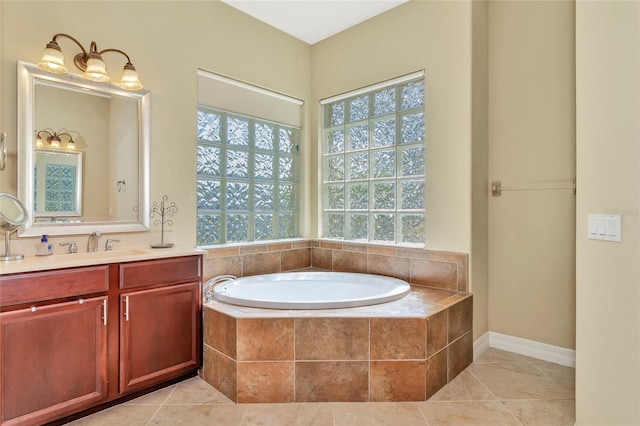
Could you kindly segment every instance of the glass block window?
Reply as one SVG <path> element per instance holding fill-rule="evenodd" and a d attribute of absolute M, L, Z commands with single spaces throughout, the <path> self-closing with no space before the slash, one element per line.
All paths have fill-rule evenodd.
<path fill-rule="evenodd" d="M 299 236 L 299 163 L 300 129 L 202 106 L 198 106 L 197 115 L 197 246 L 204 246 L 231 243 L 285 239 Z"/>
<path fill-rule="evenodd" d="M 413 245 L 423 245 L 425 241 L 425 147 L 424 76 L 414 79 L 384 86 L 380 85 L 368 92 L 348 96 L 323 104 L 323 156 L 322 187 L 323 237 L 348 240 Z"/>
<path fill-rule="evenodd" d="M 49 164 L 45 164 L 45 180 L 44 209 L 41 210 L 45 213 L 50 212 L 72 212 L 76 211 L 76 167 L 71 165 Z M 38 190 L 37 185 L 34 185 L 34 210 L 38 211 Z M 37 166 L 34 170 L 34 182 L 38 183 L 37 170 Z"/>

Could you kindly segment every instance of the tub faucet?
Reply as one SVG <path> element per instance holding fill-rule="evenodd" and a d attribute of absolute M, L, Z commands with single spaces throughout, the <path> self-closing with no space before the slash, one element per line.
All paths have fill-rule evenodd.
<path fill-rule="evenodd" d="M 99 240 L 102 232 L 96 231 L 90 234 L 88 238 L 87 245 L 87 252 L 98 252 L 99 246 Z"/>
<path fill-rule="evenodd" d="M 212 301 L 214 298 L 213 291 L 213 287 L 218 284 L 227 281 L 232 281 L 237 279 L 237 277 L 232 275 L 222 275 L 213 278 L 206 282 L 203 286 L 203 302 L 206 303 Z"/>

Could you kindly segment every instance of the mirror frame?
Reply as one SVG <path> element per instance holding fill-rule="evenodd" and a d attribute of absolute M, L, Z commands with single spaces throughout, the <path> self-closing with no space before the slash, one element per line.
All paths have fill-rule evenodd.
<path fill-rule="evenodd" d="M 29 213 L 29 220 L 19 229 L 18 237 L 29 237 L 43 235 L 68 235 L 87 234 L 97 231 L 104 233 L 135 232 L 150 231 L 149 198 L 150 92 L 146 90 L 134 91 L 127 91 L 111 83 L 98 83 L 85 79 L 79 74 L 70 73 L 63 75 L 51 74 L 30 63 L 17 61 L 18 144 L 18 199 L 22 202 Z M 69 86 L 71 90 L 95 92 L 100 94 L 117 95 L 138 100 L 138 221 L 110 221 L 58 223 L 35 223 L 33 211 L 34 204 L 33 173 L 35 142 L 34 123 L 35 85 L 38 80 L 44 83 L 52 83 Z"/>

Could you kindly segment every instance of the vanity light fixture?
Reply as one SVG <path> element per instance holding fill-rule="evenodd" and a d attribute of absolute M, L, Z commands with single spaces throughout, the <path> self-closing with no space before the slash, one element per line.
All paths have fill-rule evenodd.
<path fill-rule="evenodd" d="M 52 39 L 47 45 L 38 66 L 40 68 L 47 71 L 58 74 L 66 74 L 68 70 L 64 63 L 64 58 L 61 49 L 56 40 L 59 37 L 65 37 L 75 42 L 80 48 L 82 52 L 77 54 L 74 58 L 74 63 L 77 68 L 84 72 L 83 76 L 91 81 L 102 82 L 108 82 L 110 78 L 106 71 L 106 66 L 102 58 L 102 54 L 108 52 L 118 52 L 126 57 L 127 62 L 124 66 L 122 77 L 119 86 L 127 90 L 139 90 L 143 88 L 135 68 L 131 62 L 129 56 L 121 50 L 117 49 L 105 49 L 98 52 L 96 42 L 91 41 L 89 54 L 85 49 L 74 37 L 63 33 L 59 33 L 54 35 Z"/>
<path fill-rule="evenodd" d="M 61 140 L 60 136 L 68 136 L 69 139 L 66 143 L 66 147 L 69 149 L 75 149 L 75 143 L 71 135 L 65 132 L 59 133 L 54 132 L 52 133 L 47 130 L 40 131 L 36 131 L 36 147 L 40 147 L 44 146 L 43 141 L 41 134 L 46 132 L 47 136 L 46 140 L 52 147 L 57 148 L 61 148 Z"/>

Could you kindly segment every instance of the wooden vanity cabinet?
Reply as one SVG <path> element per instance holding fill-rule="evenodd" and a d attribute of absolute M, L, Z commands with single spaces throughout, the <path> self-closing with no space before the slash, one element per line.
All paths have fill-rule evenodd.
<path fill-rule="evenodd" d="M 0 304 L 3 310 L 0 314 L 0 421 L 3 425 L 37 425 L 99 404 L 107 399 L 108 364 L 107 357 L 107 302 L 108 275 L 106 267 L 91 267 L 45 273 L 22 274 L 14 276 L 0 276 Z M 68 292 L 74 297 L 78 291 L 103 294 L 84 298 L 76 296 L 74 300 L 58 302 L 54 299 L 57 290 L 69 289 L 69 284 L 81 283 Z M 86 280 L 79 279 L 86 271 Z"/>
<path fill-rule="evenodd" d="M 154 289 L 132 292 L 121 295 L 121 304 L 125 313 L 120 320 L 120 393 L 138 390 L 186 373 L 199 367 L 200 363 L 199 314 L 198 305 L 200 284 L 196 282 Z"/>
<path fill-rule="evenodd" d="M 201 259 L 198 255 L 153 261 L 135 262 L 120 265 L 120 339 L 119 390 L 121 394 L 142 389 L 195 370 L 201 365 Z"/>
<path fill-rule="evenodd" d="M 108 403 L 112 404 L 124 396 L 194 372 L 201 366 L 201 278 L 202 270 L 201 255 L 31 273 L 0 276 L 0 424 L 5 425 L 39 425 Z"/>

